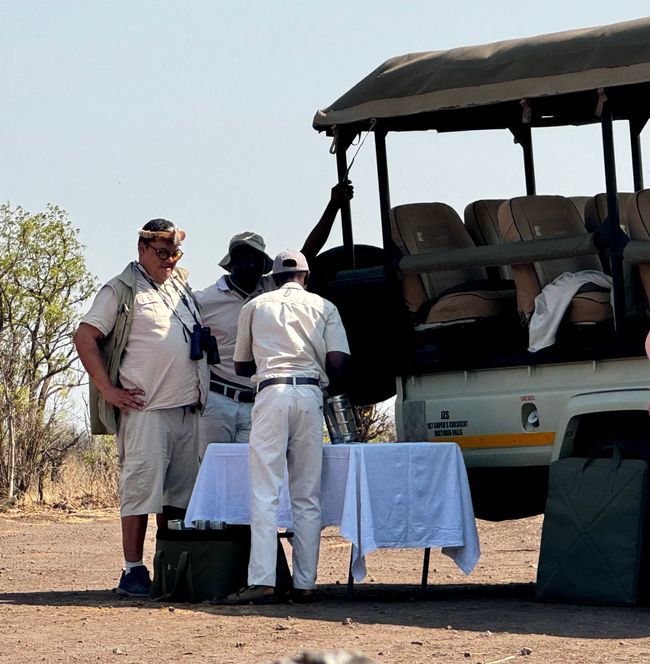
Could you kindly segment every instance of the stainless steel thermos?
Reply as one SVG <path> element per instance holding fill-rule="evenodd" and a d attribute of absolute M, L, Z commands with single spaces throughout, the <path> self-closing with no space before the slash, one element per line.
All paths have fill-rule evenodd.
<path fill-rule="evenodd" d="M 358 430 L 354 411 L 348 399 L 345 395 L 337 395 L 324 399 L 324 412 L 325 420 L 331 443 L 334 444 L 358 442 Z"/>

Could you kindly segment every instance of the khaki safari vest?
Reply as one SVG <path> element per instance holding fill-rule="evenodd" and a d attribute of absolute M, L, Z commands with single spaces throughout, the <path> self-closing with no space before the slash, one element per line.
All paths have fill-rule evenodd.
<path fill-rule="evenodd" d="M 113 289 L 117 297 L 117 315 L 115 325 L 111 331 L 100 344 L 100 349 L 103 355 L 107 372 L 113 385 L 119 385 L 119 370 L 121 362 L 127 343 L 133 319 L 136 288 L 136 262 L 131 262 L 122 273 L 105 284 Z M 107 402 L 91 380 L 89 384 L 89 402 L 91 433 L 97 435 L 116 434 L 118 430 L 120 411 L 111 404 Z M 198 304 L 188 285 L 188 271 L 177 266 L 172 274 L 178 279 L 186 292 L 191 296 L 198 310 Z"/>

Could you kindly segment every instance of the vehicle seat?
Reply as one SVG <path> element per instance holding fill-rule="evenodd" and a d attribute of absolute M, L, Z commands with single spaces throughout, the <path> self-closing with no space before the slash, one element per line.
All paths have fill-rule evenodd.
<path fill-rule="evenodd" d="M 471 322 L 495 317 L 514 307 L 512 291 L 504 292 L 489 282 L 485 268 L 480 267 L 416 274 L 403 273 L 402 284 L 405 303 L 414 316 L 415 325 L 418 330 Z M 415 255 L 448 249 L 465 248 L 475 246 L 459 215 L 449 206 L 443 203 L 433 202 L 401 205 L 391 210 L 391 224 L 393 240 L 405 255 Z"/>
<path fill-rule="evenodd" d="M 650 241 L 650 189 L 645 189 L 630 195 L 629 205 L 626 209 L 626 218 L 628 225 L 628 234 L 632 240 Z M 648 303 L 650 303 L 650 263 L 638 264 L 639 277 Z"/>
<path fill-rule="evenodd" d="M 562 196 L 525 196 L 508 200 L 500 206 L 498 213 L 499 228 L 504 242 L 511 242 L 541 239 L 556 239 L 581 235 L 588 232 L 574 203 Z M 517 305 L 521 318 L 528 322 L 534 310 L 535 299 L 543 287 L 565 272 L 575 272 L 588 269 L 602 271 L 603 267 L 599 258 L 594 255 L 568 257 L 512 266 L 513 277 L 516 285 Z M 609 290 L 586 283 L 574 297 L 568 310 L 566 320 L 574 324 L 591 324 L 612 319 Z"/>
<path fill-rule="evenodd" d="M 589 232 L 600 232 L 603 224 L 607 217 L 607 197 L 606 193 L 599 193 L 588 200 L 585 206 L 585 226 Z M 634 193 L 618 192 L 618 201 L 620 225 L 623 232 L 629 235 L 627 215 L 627 209 L 634 197 Z M 600 251 L 600 258 L 606 272 L 611 275 L 611 269 L 609 256 L 609 252 L 606 248 Z"/>
<path fill-rule="evenodd" d="M 586 208 L 588 203 L 593 197 L 587 196 L 569 196 L 568 199 L 575 205 L 584 223 L 586 220 Z"/>
<path fill-rule="evenodd" d="M 505 199 L 484 199 L 475 201 L 467 205 L 464 211 L 464 223 L 476 246 L 495 245 L 503 244 L 498 225 L 498 209 Z M 501 266 L 485 268 L 490 279 L 512 279 L 512 273 L 509 266 Z"/>
<path fill-rule="evenodd" d="M 600 193 L 590 198 L 589 198 L 585 206 L 585 226 L 589 232 L 598 232 L 607 217 L 607 193 Z M 629 235 L 628 226 L 628 217 L 627 212 L 628 208 L 635 198 L 635 194 L 631 192 L 619 192 L 617 196 L 618 200 L 620 224 L 623 231 Z"/>

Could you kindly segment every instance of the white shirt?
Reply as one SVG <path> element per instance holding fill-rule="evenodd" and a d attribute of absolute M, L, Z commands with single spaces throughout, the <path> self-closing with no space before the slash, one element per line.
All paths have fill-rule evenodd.
<path fill-rule="evenodd" d="M 297 282 L 289 282 L 273 292 L 263 294 L 243 306 L 239 316 L 237 338 L 234 354 L 234 362 L 256 361 L 257 370 L 251 381 L 255 384 L 270 377 L 299 376 L 318 378 L 323 389 L 329 384 L 325 369 L 326 353 L 337 351 L 349 354 L 349 348 L 344 328 L 338 310 L 332 303 L 317 295 L 306 291 Z"/>
<path fill-rule="evenodd" d="M 218 376 L 224 379 L 251 388 L 251 379 L 235 375 L 233 356 L 237 332 L 237 323 L 240 311 L 246 302 L 261 294 L 275 289 L 274 280 L 269 276 L 263 276 L 255 289 L 249 297 L 245 297 L 239 292 L 230 288 L 224 275 L 218 279 L 216 283 L 203 290 L 193 292 L 201 307 L 201 316 L 203 325 L 210 327 L 212 333 L 216 338 L 221 360 L 220 364 L 210 366 L 210 370 Z"/>
<path fill-rule="evenodd" d="M 156 284 L 156 291 L 136 267 L 136 289 L 134 317 L 119 372 L 121 386 L 126 389 L 139 388 L 144 391 L 145 408 L 150 410 L 177 407 L 197 403 L 200 397 L 200 383 L 207 374 L 205 359 L 201 361 L 190 360 L 189 337 L 177 315 L 191 332 L 195 323 L 191 310 L 200 319 L 191 298 L 185 296 L 190 309 L 181 300 L 182 285 L 177 283 L 178 289 L 172 283 L 173 275 L 162 284 Z M 117 298 L 114 290 L 106 284 L 98 293 L 90 309 L 81 321 L 99 329 L 106 337 L 113 330 L 117 316 Z"/>

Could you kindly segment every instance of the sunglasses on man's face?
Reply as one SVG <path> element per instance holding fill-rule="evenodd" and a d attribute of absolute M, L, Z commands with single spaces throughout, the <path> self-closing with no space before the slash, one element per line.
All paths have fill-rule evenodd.
<path fill-rule="evenodd" d="M 172 251 L 165 249 L 160 249 L 155 247 L 151 245 L 146 245 L 149 247 L 155 252 L 159 259 L 165 261 L 171 258 L 172 260 L 176 262 L 182 258 L 183 252 L 179 249 Z"/>

